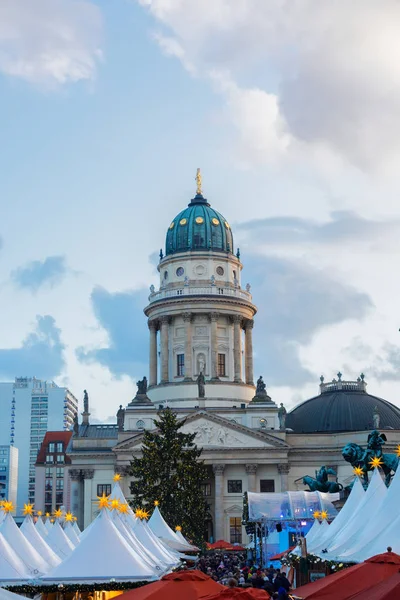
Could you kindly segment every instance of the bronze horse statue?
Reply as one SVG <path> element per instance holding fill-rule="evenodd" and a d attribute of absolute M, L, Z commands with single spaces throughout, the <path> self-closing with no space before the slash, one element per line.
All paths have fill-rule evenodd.
<path fill-rule="evenodd" d="M 364 473 L 363 477 L 366 482 L 368 482 L 368 471 L 372 471 L 374 467 L 370 464 L 373 458 L 376 457 L 381 458 L 382 462 L 381 468 L 385 476 L 385 481 L 386 485 L 389 485 L 391 479 L 392 473 L 397 470 L 399 459 L 395 454 L 386 454 L 377 448 L 373 448 L 369 438 L 367 450 L 355 443 L 350 443 L 345 446 L 342 451 L 342 457 L 354 467 L 361 467 Z M 386 437 L 383 433 L 378 435 L 382 438 L 381 446 L 386 441 Z M 368 437 L 371 438 L 372 434 Z"/>
<path fill-rule="evenodd" d="M 324 493 L 336 493 L 343 489 L 342 485 L 336 482 L 332 482 L 328 481 L 328 475 L 335 475 L 336 477 L 336 472 L 331 469 L 322 466 L 318 472 L 316 473 L 316 477 L 314 478 L 308 475 L 303 477 L 303 485 L 309 485 L 309 491 L 318 491 Z"/>

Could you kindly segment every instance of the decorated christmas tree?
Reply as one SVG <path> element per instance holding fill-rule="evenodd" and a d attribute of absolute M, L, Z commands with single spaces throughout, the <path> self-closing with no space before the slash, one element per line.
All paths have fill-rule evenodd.
<path fill-rule="evenodd" d="M 167 408 L 159 413 L 158 418 L 154 422 L 157 429 L 153 431 L 145 430 L 142 448 L 142 458 L 133 457 L 129 474 L 135 478 L 131 485 L 131 492 L 134 497 L 132 503 L 133 508 L 151 509 L 155 502 L 159 504 L 163 517 L 171 528 L 181 526 L 186 538 L 198 545 L 204 544 L 204 536 L 205 522 L 209 514 L 208 507 L 203 495 L 202 484 L 208 477 L 206 467 L 200 457 L 203 449 L 198 449 L 194 442 L 196 434 L 185 433 L 181 431 L 185 421 L 178 421 L 177 416 L 171 409 Z"/>

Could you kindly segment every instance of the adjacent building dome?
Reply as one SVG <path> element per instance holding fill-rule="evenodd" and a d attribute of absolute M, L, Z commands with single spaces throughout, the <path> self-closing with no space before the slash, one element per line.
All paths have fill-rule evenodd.
<path fill-rule="evenodd" d="M 329 383 L 324 383 L 321 377 L 321 394 L 302 403 L 288 413 L 285 426 L 297 433 L 305 433 L 355 431 L 370 430 L 376 428 L 383 429 L 400 429 L 400 409 L 387 401 L 378 397 L 366 393 L 366 383 L 363 375 L 356 381 L 341 381 L 341 374 L 338 374 L 339 378 Z"/>
<path fill-rule="evenodd" d="M 218 212 L 210 207 L 210 205 L 201 193 L 197 193 L 194 199 L 192 199 L 187 208 L 178 214 L 171 223 L 167 232 L 165 254 L 168 255 L 181 252 L 201 250 L 209 250 L 229 253 L 233 254 L 233 238 L 230 226 L 227 220 Z"/>

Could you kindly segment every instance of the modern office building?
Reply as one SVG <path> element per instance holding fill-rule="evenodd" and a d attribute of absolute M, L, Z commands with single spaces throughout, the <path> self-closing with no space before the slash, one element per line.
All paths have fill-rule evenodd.
<path fill-rule="evenodd" d="M 78 401 L 67 388 L 58 386 L 53 382 L 44 381 L 33 377 L 17 377 L 14 382 L 0 382 L 0 444 L 18 447 L 18 479 L 17 514 L 21 514 L 24 503 L 28 502 L 34 502 L 35 488 L 35 465 L 39 449 L 47 430 L 57 431 L 62 430 L 67 431 L 72 428 L 74 417 L 78 409 Z"/>
<path fill-rule="evenodd" d="M 18 450 L 16 447 L 8 445 L 0 445 L 0 500 L 6 499 L 12 502 L 15 507 L 17 500 L 18 476 Z"/>
<path fill-rule="evenodd" d="M 65 467 L 69 465 L 71 461 L 67 455 L 66 450 L 72 436 L 72 431 L 53 431 L 47 432 L 40 448 L 35 467 L 35 493 L 34 498 L 35 508 L 46 513 L 51 513 L 62 506 L 69 510 L 68 470 Z"/>

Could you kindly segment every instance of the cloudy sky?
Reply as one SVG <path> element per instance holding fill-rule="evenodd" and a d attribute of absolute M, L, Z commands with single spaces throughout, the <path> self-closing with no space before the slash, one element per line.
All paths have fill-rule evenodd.
<path fill-rule="evenodd" d="M 244 265 L 243 278 L 250 283 L 258 312 L 255 331 L 256 371 L 263 374 L 273 399 L 289 406 L 316 393 L 321 372 L 330 380 L 340 369 L 348 380 L 365 371 L 369 391 L 400 405 L 399 263 L 400 241 L 400 3 L 396 0 L 336 0 L 201 0 L 1 0 L 0 5 L 0 206 L 0 380 L 12 380 L 18 374 L 56 380 L 81 398 L 84 387 L 89 390 L 94 418 L 106 419 L 135 395 L 135 379 L 147 373 L 147 327 L 142 311 L 151 283 L 157 284 L 155 260 L 171 220 L 193 196 L 196 167 L 202 167 L 204 192 L 212 205 L 229 219 Z"/>

